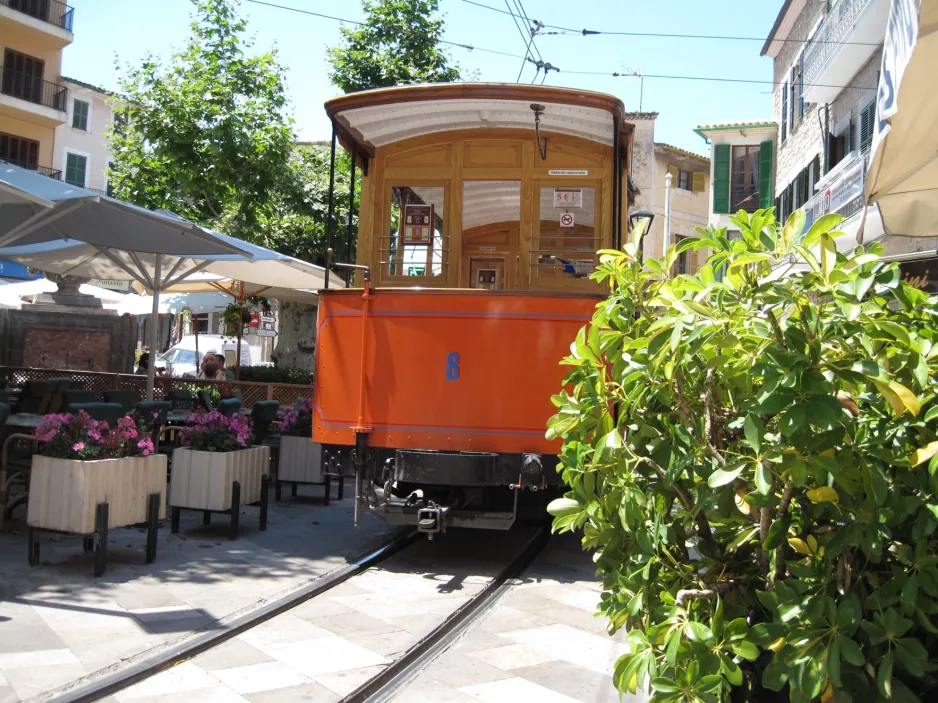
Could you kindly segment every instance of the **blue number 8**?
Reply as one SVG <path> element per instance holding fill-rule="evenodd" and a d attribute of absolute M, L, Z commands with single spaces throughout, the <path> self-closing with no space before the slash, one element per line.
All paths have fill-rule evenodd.
<path fill-rule="evenodd" d="M 448 354 L 447 359 L 446 378 L 450 381 L 456 381 L 459 377 L 459 355 L 455 351 Z"/>

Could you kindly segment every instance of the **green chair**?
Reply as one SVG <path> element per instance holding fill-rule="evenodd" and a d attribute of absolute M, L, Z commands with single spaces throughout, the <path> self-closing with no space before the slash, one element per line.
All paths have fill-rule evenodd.
<path fill-rule="evenodd" d="M 242 406 L 242 402 L 240 398 L 226 398 L 228 399 L 221 400 L 217 408 L 220 413 L 225 416 L 231 418 L 238 412 L 239 412 Z"/>
<path fill-rule="evenodd" d="M 197 392 L 197 397 L 199 405 L 201 408 L 209 412 L 213 410 L 213 406 L 211 398 L 211 392 L 207 389 L 202 389 Z"/>
<path fill-rule="evenodd" d="M 152 426 L 151 437 L 155 448 L 158 452 L 171 454 L 172 446 L 168 447 L 169 451 L 165 451 L 161 446 L 160 440 L 162 431 L 167 423 L 169 413 L 171 409 L 171 404 L 167 401 L 143 401 L 136 404 L 133 411 L 138 420 Z"/>
<path fill-rule="evenodd" d="M 67 406 L 77 404 L 99 403 L 100 399 L 97 394 L 93 391 L 82 389 L 68 389 L 63 392 L 64 405 Z"/>
<path fill-rule="evenodd" d="M 60 413 L 66 405 L 64 397 L 64 393 L 70 389 L 73 381 L 70 377 L 57 377 L 49 379 L 49 383 L 53 384 L 52 397 L 47 412 L 52 413 Z"/>
<path fill-rule="evenodd" d="M 127 413 L 133 412 L 136 402 L 136 395 L 134 391 L 130 390 L 109 390 L 104 392 L 105 403 L 118 403 L 122 405 Z"/>
<path fill-rule="evenodd" d="M 260 401 L 254 404 L 251 413 L 251 418 L 254 425 L 255 444 L 263 444 L 269 433 L 271 423 L 277 419 L 280 403 L 274 399 L 267 401 Z"/>
<path fill-rule="evenodd" d="M 43 414 L 47 413 L 56 386 L 51 381 L 30 379 L 25 382 L 14 409 L 14 413 L 35 414 Z"/>
<path fill-rule="evenodd" d="M 93 403 L 74 403 L 66 406 L 65 411 L 73 414 L 83 411 L 89 415 L 92 419 L 99 421 L 105 421 L 111 427 L 116 427 L 118 419 L 126 415 L 123 406 L 118 403 L 105 403 L 95 402 Z"/>

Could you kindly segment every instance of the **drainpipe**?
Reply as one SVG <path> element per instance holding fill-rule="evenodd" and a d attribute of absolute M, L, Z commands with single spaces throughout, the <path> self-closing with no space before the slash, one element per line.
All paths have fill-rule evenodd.
<path fill-rule="evenodd" d="M 672 175 L 669 171 L 665 178 L 665 202 L 664 223 L 663 246 L 663 255 L 666 255 L 670 242 L 671 212 L 671 201 Z"/>

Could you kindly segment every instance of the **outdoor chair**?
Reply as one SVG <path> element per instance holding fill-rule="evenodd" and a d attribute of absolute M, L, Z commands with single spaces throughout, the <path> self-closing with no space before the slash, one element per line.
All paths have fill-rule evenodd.
<path fill-rule="evenodd" d="M 223 415 L 230 418 L 234 416 L 235 413 L 239 412 L 242 406 L 242 401 L 238 398 L 229 398 L 220 401 L 217 410 Z"/>
<path fill-rule="evenodd" d="M 277 419 L 280 403 L 274 400 L 256 402 L 253 407 L 250 415 L 254 425 L 255 444 L 264 444 L 270 430 L 270 424 Z"/>
<path fill-rule="evenodd" d="M 64 403 L 66 407 L 71 405 L 78 404 L 99 403 L 100 399 L 97 394 L 93 391 L 82 389 L 70 389 L 64 391 L 63 395 Z"/>
<path fill-rule="evenodd" d="M 166 395 L 166 399 L 174 410 L 193 411 L 197 408 L 198 402 L 195 395 L 190 391 L 186 389 L 170 389 Z"/>
<path fill-rule="evenodd" d="M 65 409 L 66 413 L 77 413 L 82 410 L 89 415 L 92 419 L 99 421 L 105 421 L 111 427 L 116 427 L 118 419 L 126 415 L 123 406 L 118 403 L 109 403 L 94 402 L 90 403 L 75 403 L 67 405 Z"/>
<path fill-rule="evenodd" d="M 20 394 L 15 409 L 15 413 L 34 414 L 45 414 L 48 410 L 56 385 L 47 380 L 37 380 L 31 379 L 26 381 Z"/>
<path fill-rule="evenodd" d="M 61 413 L 66 404 L 64 397 L 64 393 L 71 388 L 72 380 L 70 377 L 57 377 L 49 379 L 49 383 L 53 385 L 51 398 L 49 406 L 47 410 L 48 413 Z"/>
<path fill-rule="evenodd" d="M 201 408 L 209 412 L 213 410 L 210 390 L 206 389 L 200 389 L 197 394 L 198 403 Z"/>
<path fill-rule="evenodd" d="M 160 445 L 161 433 L 167 422 L 171 404 L 166 401 L 143 401 L 136 404 L 134 411 L 135 415 L 141 420 L 152 427 L 151 436 L 156 451 L 163 453 L 168 452 L 161 452 Z M 172 453 L 170 448 L 169 455 Z"/>
<path fill-rule="evenodd" d="M 133 412 L 136 402 L 136 395 L 134 391 L 130 390 L 108 390 L 104 392 L 105 403 L 120 403 L 124 408 L 126 413 Z"/>

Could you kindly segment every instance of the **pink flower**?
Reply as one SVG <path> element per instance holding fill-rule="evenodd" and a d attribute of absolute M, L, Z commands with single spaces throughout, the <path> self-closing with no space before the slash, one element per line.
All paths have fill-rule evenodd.
<path fill-rule="evenodd" d="M 85 444 L 82 442 L 76 442 L 72 447 L 72 451 L 75 452 L 79 452 L 85 449 Z"/>

